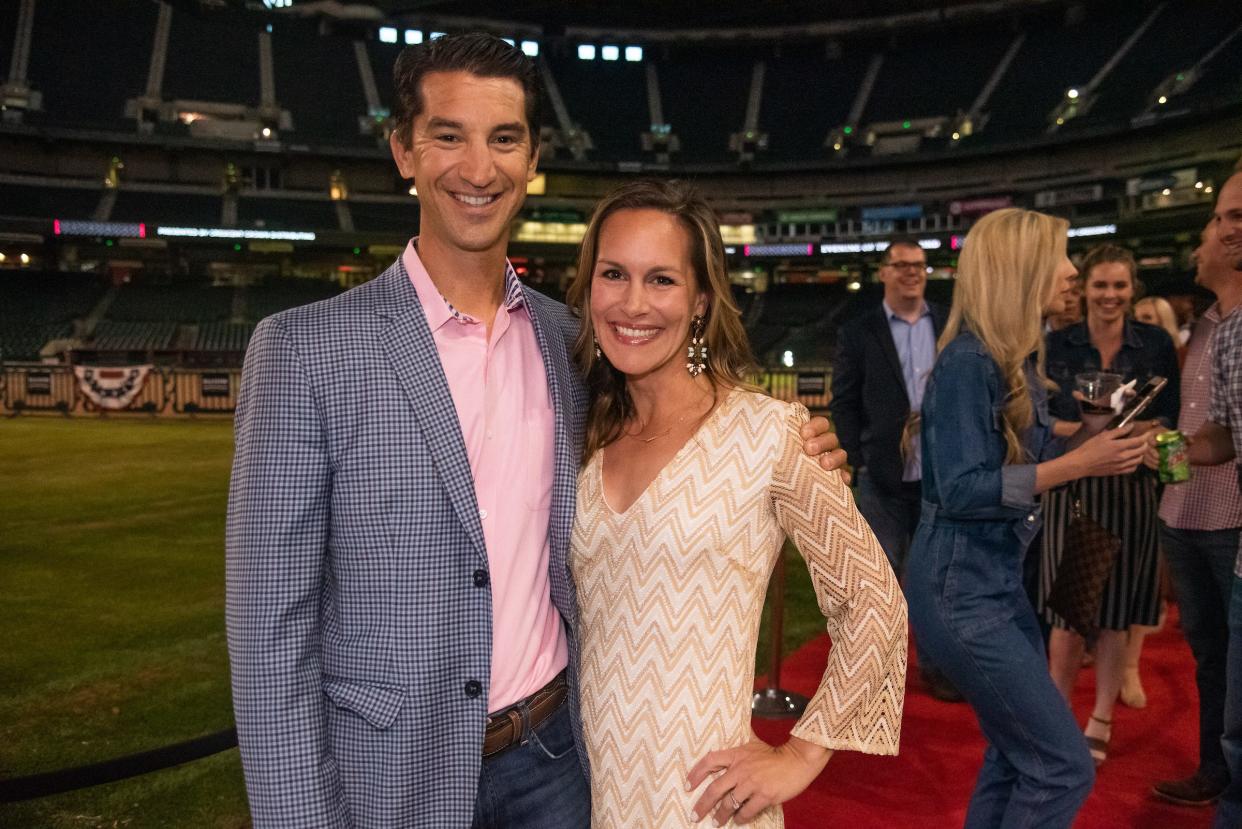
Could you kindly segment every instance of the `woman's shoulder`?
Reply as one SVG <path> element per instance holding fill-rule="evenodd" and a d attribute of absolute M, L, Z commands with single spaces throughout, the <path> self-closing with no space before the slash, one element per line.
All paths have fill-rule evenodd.
<path fill-rule="evenodd" d="M 765 393 L 743 389 L 734 389 L 725 405 L 730 405 L 749 419 L 766 422 L 791 420 L 803 422 L 809 418 L 809 411 L 802 403 L 779 400 Z"/>
<path fill-rule="evenodd" d="M 1157 349 L 1163 347 L 1172 350 L 1173 342 L 1167 331 L 1160 326 L 1131 319 L 1127 321 L 1132 328 L 1139 341 L 1144 348 Z"/>

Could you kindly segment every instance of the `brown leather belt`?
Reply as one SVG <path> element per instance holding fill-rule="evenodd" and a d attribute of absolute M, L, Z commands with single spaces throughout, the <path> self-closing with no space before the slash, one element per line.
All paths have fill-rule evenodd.
<path fill-rule="evenodd" d="M 525 742 L 530 732 L 542 723 L 556 711 L 569 695 L 564 670 L 545 686 L 528 697 L 502 711 L 489 715 L 481 755 L 486 758 L 496 755 L 515 745 Z"/>

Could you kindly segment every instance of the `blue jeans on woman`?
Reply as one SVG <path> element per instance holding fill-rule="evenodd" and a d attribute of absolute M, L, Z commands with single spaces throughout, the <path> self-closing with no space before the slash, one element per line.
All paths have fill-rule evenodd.
<path fill-rule="evenodd" d="M 988 745 L 966 818 L 966 827 L 1069 827 L 1094 783 L 1094 768 L 1084 738 L 1068 706 L 1051 681 L 1039 626 L 1023 585 L 1023 559 L 1041 524 L 1036 488 L 1038 463 L 1056 456 L 1063 449 L 1052 434 L 1046 393 L 1032 360 L 1024 368 L 1034 417 L 1022 436 L 1021 462 L 1012 464 L 1005 434 L 1008 381 L 981 341 L 967 329 L 944 348 L 929 379 L 922 406 L 923 510 L 907 562 L 906 595 L 914 631 L 934 662 L 974 708 Z"/>
<path fill-rule="evenodd" d="M 986 522 L 936 520 L 937 507 L 926 503 L 908 566 L 911 589 L 906 590 L 910 616 L 915 631 L 941 671 L 950 679 L 974 709 L 988 745 L 966 818 L 965 827 L 1069 827 L 1094 784 L 1094 767 L 1083 735 L 1069 707 L 1052 682 L 1038 622 L 1023 587 L 1020 542 L 1003 522 L 989 522 L 991 535 L 1009 535 L 1014 554 L 1003 560 L 980 554 L 978 534 Z"/>

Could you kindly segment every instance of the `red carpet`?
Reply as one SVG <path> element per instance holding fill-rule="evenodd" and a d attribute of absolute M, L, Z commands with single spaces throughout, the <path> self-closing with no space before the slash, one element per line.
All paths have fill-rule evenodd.
<path fill-rule="evenodd" d="M 839 751 L 814 785 L 786 806 L 786 819 L 789 829 L 809 829 L 830 826 L 858 829 L 908 827 L 960 827 L 981 761 L 984 743 L 969 706 L 936 702 L 921 690 L 911 654 L 911 674 L 906 699 L 900 756 L 877 757 Z M 1109 759 L 1099 771 L 1096 786 L 1074 825 L 1079 829 L 1187 829 L 1210 826 L 1212 809 L 1177 807 L 1150 796 L 1153 781 L 1191 774 L 1197 762 L 1197 703 L 1193 659 L 1176 623 L 1174 610 L 1161 633 L 1146 638 L 1141 670 L 1149 705 L 1140 711 L 1117 703 Z M 787 690 L 810 695 L 819 684 L 829 646 L 827 637 L 819 637 L 785 659 L 781 683 Z M 1073 706 L 1081 724 L 1090 713 L 1094 691 L 1094 671 L 1087 667 L 1080 676 Z M 767 741 L 783 742 L 793 721 L 755 720 L 755 731 Z"/>

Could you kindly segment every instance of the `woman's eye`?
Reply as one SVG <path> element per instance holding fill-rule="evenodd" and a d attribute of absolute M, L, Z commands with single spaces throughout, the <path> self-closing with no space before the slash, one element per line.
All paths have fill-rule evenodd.
<path fill-rule="evenodd" d="M 622 278 L 622 275 L 620 271 L 615 269 L 609 269 L 602 272 L 601 275 L 604 279 L 614 280 Z"/>
<path fill-rule="evenodd" d="M 675 280 L 668 276 L 662 275 L 656 275 L 652 280 L 658 285 L 666 286 L 675 284 Z"/>

